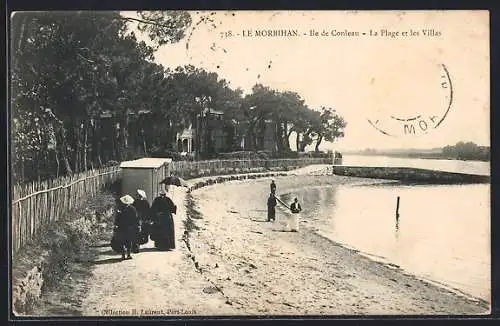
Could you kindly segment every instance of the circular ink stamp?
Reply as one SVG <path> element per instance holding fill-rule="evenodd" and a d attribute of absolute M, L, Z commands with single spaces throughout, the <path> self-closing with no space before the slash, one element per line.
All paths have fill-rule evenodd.
<path fill-rule="evenodd" d="M 439 127 L 446 118 L 450 111 L 453 103 L 453 87 L 449 71 L 443 63 L 438 65 L 429 65 L 413 67 L 412 74 L 405 70 L 387 72 L 388 78 L 384 78 L 384 87 L 376 86 L 377 81 L 373 78 L 371 83 L 376 96 L 372 95 L 373 102 L 369 106 L 373 108 L 368 114 L 367 120 L 370 125 L 384 135 L 395 137 L 406 136 L 417 136 L 429 133 Z M 418 71 L 421 67 L 423 71 Z"/>

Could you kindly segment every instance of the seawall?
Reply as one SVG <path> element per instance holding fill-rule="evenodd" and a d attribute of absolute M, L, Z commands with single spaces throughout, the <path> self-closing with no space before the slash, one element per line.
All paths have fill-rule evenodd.
<path fill-rule="evenodd" d="M 490 176 L 449 172 L 407 167 L 376 167 L 354 166 L 332 166 L 333 174 L 338 175 L 356 177 L 396 180 L 404 182 L 434 184 L 463 184 L 486 183 L 490 183 Z"/>

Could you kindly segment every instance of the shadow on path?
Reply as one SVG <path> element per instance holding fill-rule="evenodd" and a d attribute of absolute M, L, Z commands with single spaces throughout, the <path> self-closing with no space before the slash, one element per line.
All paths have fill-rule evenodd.
<path fill-rule="evenodd" d="M 100 260 L 99 260 L 92 262 L 93 265 L 97 265 L 108 264 L 115 263 L 123 261 L 120 256 L 116 258 L 111 258 Z"/>
<path fill-rule="evenodd" d="M 146 248 L 141 248 L 138 254 L 140 254 L 142 252 L 167 252 L 175 250 L 176 249 L 160 249 L 153 247 L 150 247 Z"/>
<path fill-rule="evenodd" d="M 118 255 L 120 254 L 116 252 L 112 249 L 108 249 L 108 250 L 100 252 L 101 255 Z"/>

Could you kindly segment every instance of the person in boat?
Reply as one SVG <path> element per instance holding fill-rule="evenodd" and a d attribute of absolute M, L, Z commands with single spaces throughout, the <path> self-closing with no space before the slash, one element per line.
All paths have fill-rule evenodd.
<path fill-rule="evenodd" d="M 154 221 L 154 231 L 151 235 L 151 239 L 155 241 L 155 247 L 161 250 L 166 250 L 175 249 L 175 234 L 174 223 L 172 214 L 176 214 L 177 207 L 167 195 L 165 190 L 161 190 L 159 195 L 153 202 L 151 206 L 151 215 Z"/>
<path fill-rule="evenodd" d="M 133 204 L 137 212 L 139 221 L 140 228 L 138 236 L 137 241 L 134 242 L 132 251 L 138 254 L 140 245 L 147 243 L 149 235 L 149 230 L 148 226 L 151 224 L 150 211 L 150 205 L 147 199 L 146 194 L 144 190 L 138 189 L 137 191 L 135 200 Z"/>
<path fill-rule="evenodd" d="M 267 203 L 267 208 L 268 214 L 267 221 L 270 222 L 271 220 L 274 221 L 276 220 L 276 210 L 277 200 L 274 192 L 271 192 L 268 198 Z"/>
<path fill-rule="evenodd" d="M 293 203 L 290 206 L 291 211 L 295 214 L 299 213 L 302 209 L 300 203 L 298 202 L 298 198 L 295 198 Z"/>
<path fill-rule="evenodd" d="M 115 227 L 115 234 L 118 239 L 119 243 L 119 247 L 121 250 L 122 259 L 131 259 L 131 252 L 132 246 L 137 236 L 139 226 L 139 222 L 136 210 L 132 204 L 134 203 L 134 199 L 129 195 L 125 195 L 120 198 L 120 207 L 118 207 L 114 225 Z"/>
<path fill-rule="evenodd" d="M 292 213 L 291 215 L 290 228 L 292 232 L 298 232 L 299 226 L 298 214 L 302 211 L 302 209 L 300 203 L 298 202 L 298 198 L 294 198 L 294 202 L 291 203 L 290 208 L 290 209 Z"/>

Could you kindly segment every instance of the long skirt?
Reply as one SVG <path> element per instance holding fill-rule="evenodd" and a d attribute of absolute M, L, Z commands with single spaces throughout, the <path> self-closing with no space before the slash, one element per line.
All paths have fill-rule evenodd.
<path fill-rule="evenodd" d="M 149 234 L 145 232 L 142 226 L 141 227 L 139 231 L 138 231 L 134 240 L 132 244 L 132 252 L 135 253 L 139 253 L 140 251 L 140 246 L 146 244 L 149 240 Z"/>
<path fill-rule="evenodd" d="M 142 245 L 147 243 L 149 240 L 149 236 L 150 228 L 148 223 L 147 222 L 143 222 L 137 235 L 137 239 L 136 241 L 138 245 Z"/>
<path fill-rule="evenodd" d="M 299 231 L 299 214 L 297 213 L 293 213 L 289 215 L 289 223 L 290 231 Z"/>
<path fill-rule="evenodd" d="M 159 222 L 155 225 L 156 227 L 154 239 L 155 243 L 155 247 L 161 250 L 175 249 L 175 234 L 174 223 L 173 219 L 172 214 L 166 214 L 159 217 Z"/>
<path fill-rule="evenodd" d="M 135 227 L 128 227 L 120 229 L 114 229 L 113 234 L 111 241 L 111 246 L 114 251 L 118 253 L 122 253 L 125 245 L 131 243 L 133 246 L 137 236 L 139 230 Z M 133 252 L 135 248 L 131 248 Z"/>
<path fill-rule="evenodd" d="M 268 212 L 267 219 L 268 221 L 275 220 L 276 218 L 276 213 L 274 208 L 268 208 Z"/>
<path fill-rule="evenodd" d="M 275 230 L 280 231 L 284 231 L 288 232 L 293 231 L 298 231 L 299 229 L 298 214 L 288 213 L 289 212 L 285 212 L 281 214 L 279 214 L 276 225 Z"/>

